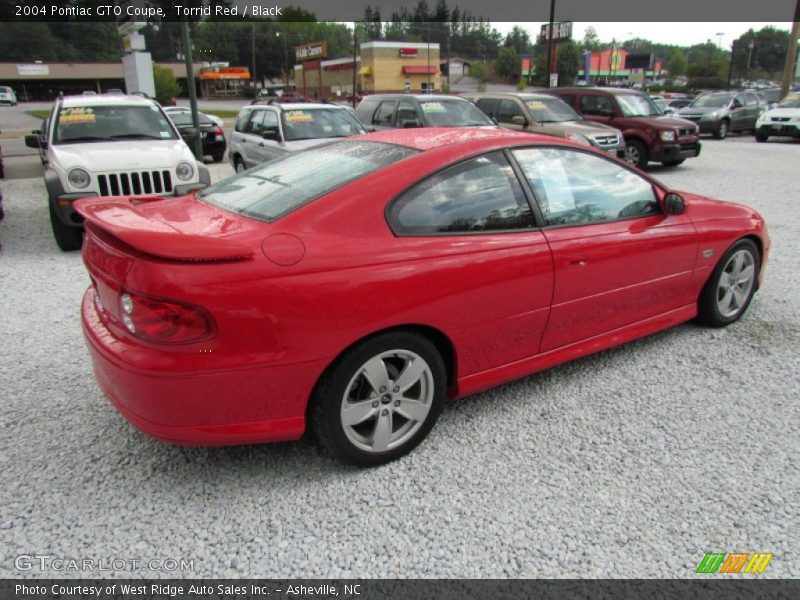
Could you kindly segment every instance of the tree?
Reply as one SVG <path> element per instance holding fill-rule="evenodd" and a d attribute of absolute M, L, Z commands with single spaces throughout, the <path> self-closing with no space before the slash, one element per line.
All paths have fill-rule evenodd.
<path fill-rule="evenodd" d="M 592 52 L 601 50 L 603 45 L 600 41 L 596 29 L 592 26 L 588 26 L 585 31 L 583 40 L 581 44 L 583 49 Z"/>
<path fill-rule="evenodd" d="M 516 50 L 512 47 L 501 47 L 498 51 L 497 57 L 494 68 L 495 72 L 503 77 L 507 81 L 509 77 L 513 77 L 519 75 L 520 71 L 520 60 Z"/>
<path fill-rule="evenodd" d="M 671 78 L 682 76 L 686 74 L 688 64 L 684 54 L 679 48 L 675 48 L 670 53 L 665 66 Z"/>
<path fill-rule="evenodd" d="M 559 45 L 557 59 L 557 66 L 559 77 L 559 83 L 563 85 L 570 85 L 575 79 L 581 66 L 581 54 L 578 44 L 571 40 Z"/>
<path fill-rule="evenodd" d="M 483 83 L 487 80 L 487 74 L 485 65 L 481 62 L 472 62 L 469 68 L 469 77 L 470 77 L 478 81 L 479 85 Z"/>
<path fill-rule="evenodd" d="M 153 74 L 157 101 L 163 105 L 169 104 L 171 99 L 177 96 L 180 92 L 180 88 L 173 73 L 169 68 L 153 65 Z"/>
<path fill-rule="evenodd" d="M 514 48 L 518 54 L 525 54 L 530 52 L 531 48 L 531 40 L 528 32 L 519 26 L 514 26 L 511 32 L 508 33 L 505 40 L 504 46 Z"/>

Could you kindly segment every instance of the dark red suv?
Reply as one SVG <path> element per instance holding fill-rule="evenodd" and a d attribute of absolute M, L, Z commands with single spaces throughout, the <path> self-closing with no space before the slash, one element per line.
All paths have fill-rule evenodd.
<path fill-rule="evenodd" d="M 685 159 L 699 156 L 701 147 L 697 125 L 688 120 L 663 115 L 650 98 L 644 93 L 629 89 L 607 88 L 576 88 L 553 88 L 546 91 L 559 97 L 587 119 L 612 126 L 622 131 L 625 139 L 625 161 L 640 168 L 645 168 L 649 162 L 659 162 L 667 166 L 675 166 L 683 163 Z"/>

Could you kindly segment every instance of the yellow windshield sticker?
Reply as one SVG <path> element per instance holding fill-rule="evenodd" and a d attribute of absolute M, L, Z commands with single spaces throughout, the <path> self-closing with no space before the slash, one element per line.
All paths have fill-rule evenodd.
<path fill-rule="evenodd" d="M 441 112 L 445 112 L 445 108 L 444 105 L 438 102 L 426 102 L 421 104 L 422 110 L 427 113 L 432 112 L 430 113 L 437 112 L 435 113 Z"/>
<path fill-rule="evenodd" d="M 530 109 L 535 110 L 544 110 L 546 109 L 546 105 L 541 101 L 537 100 L 527 101 L 527 105 Z"/>
<path fill-rule="evenodd" d="M 61 111 L 59 118 L 59 124 L 93 123 L 97 120 L 92 108 L 86 107 L 75 107 L 73 108 L 66 108 Z"/>
<path fill-rule="evenodd" d="M 287 111 L 284 117 L 286 122 L 288 123 L 309 122 L 313 121 L 313 117 L 310 113 L 302 111 Z"/>

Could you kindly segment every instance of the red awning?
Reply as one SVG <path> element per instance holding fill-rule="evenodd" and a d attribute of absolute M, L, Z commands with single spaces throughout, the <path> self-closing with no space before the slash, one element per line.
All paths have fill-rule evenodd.
<path fill-rule="evenodd" d="M 438 71 L 438 67 L 434 66 L 403 66 L 403 73 L 408 74 L 436 74 Z"/>

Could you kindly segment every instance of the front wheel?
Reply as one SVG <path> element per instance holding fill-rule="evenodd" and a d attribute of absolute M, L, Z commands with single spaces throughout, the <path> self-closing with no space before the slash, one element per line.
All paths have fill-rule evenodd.
<path fill-rule="evenodd" d="M 83 236 L 83 229 L 80 227 L 75 227 L 64 224 L 57 214 L 53 206 L 52 202 L 48 202 L 49 206 L 51 224 L 55 240 L 59 248 L 63 251 L 71 251 L 80 249 L 82 244 Z"/>
<path fill-rule="evenodd" d="M 368 339 L 347 352 L 335 362 L 321 379 L 311 399 L 310 416 L 312 428 L 320 442 L 335 455 L 349 462 L 363 466 L 387 463 L 411 451 L 427 436 L 442 409 L 445 397 L 446 373 L 444 362 L 434 345 L 425 338 L 410 332 L 392 332 Z"/>
<path fill-rule="evenodd" d="M 698 304 L 698 320 L 704 324 L 716 327 L 723 327 L 736 321 L 745 313 L 753 297 L 760 268 L 760 254 L 754 242 L 748 239 L 742 239 L 735 243 L 720 260 L 702 291 Z"/>
<path fill-rule="evenodd" d="M 727 120 L 722 120 L 718 126 L 716 131 L 713 136 L 717 139 L 722 140 L 726 138 L 729 130 L 729 124 Z"/>
<path fill-rule="evenodd" d="M 624 160 L 629 164 L 637 167 L 643 169 L 647 166 L 648 158 L 647 148 L 640 142 L 636 140 L 627 140 L 626 144 Z"/>
<path fill-rule="evenodd" d="M 769 136 L 765 134 L 758 132 L 757 131 L 754 135 L 756 141 L 760 143 L 766 142 L 768 140 Z"/>
<path fill-rule="evenodd" d="M 241 157 L 236 157 L 234 163 L 235 172 L 240 173 L 246 170 L 244 163 Z"/>

